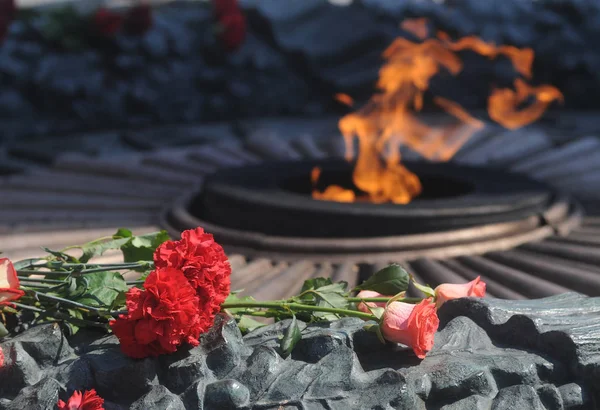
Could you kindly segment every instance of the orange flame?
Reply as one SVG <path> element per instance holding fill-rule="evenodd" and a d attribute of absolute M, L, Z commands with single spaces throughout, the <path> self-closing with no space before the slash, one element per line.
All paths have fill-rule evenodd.
<path fill-rule="evenodd" d="M 417 18 L 413 19 L 407 19 L 403 21 L 400 25 L 401 29 L 412 34 L 418 38 L 422 40 L 426 39 L 429 34 L 429 30 L 427 26 L 428 22 L 427 18 Z"/>
<path fill-rule="evenodd" d="M 429 87 L 430 80 L 443 68 L 453 75 L 457 75 L 464 66 L 457 52 L 471 50 L 490 59 L 502 56 L 510 60 L 517 73 L 526 78 L 531 78 L 534 53 L 530 48 L 521 49 L 511 46 L 497 46 L 470 35 L 453 42 L 446 33 L 438 32 L 435 38 L 425 38 L 429 35 L 425 18 L 402 22 L 401 28 L 424 40 L 418 43 L 402 38 L 395 39 L 382 55 L 386 61 L 379 71 L 377 86 L 379 91 L 360 109 L 341 118 L 338 125 L 344 139 L 346 148 L 346 158 L 349 162 L 355 158 L 354 142 L 357 137 L 359 152 L 353 173 L 353 182 L 358 189 L 366 193 L 366 197 L 355 196 L 354 191 L 338 186 L 330 186 L 323 192 L 313 190 L 313 198 L 317 199 L 347 202 L 366 200 L 376 203 L 388 202 L 406 204 L 421 193 L 422 187 L 418 177 L 400 163 L 400 145 L 406 145 L 430 160 L 448 161 L 473 134 L 484 126 L 483 122 L 473 117 L 458 104 L 440 97 L 434 97 L 434 103 L 459 122 L 445 127 L 430 127 L 419 120 L 414 114 L 422 109 L 424 93 Z M 536 87 L 528 85 L 522 78 L 517 78 L 514 83 L 515 89 L 494 89 L 488 100 L 488 112 L 491 119 L 510 129 L 519 128 L 540 118 L 551 103 L 557 100 L 562 101 L 563 97 L 559 90 L 549 84 Z M 313 170 L 313 184 L 317 181 L 320 173 Z M 528 98 L 536 99 L 528 106 L 521 108 Z"/>
<path fill-rule="evenodd" d="M 341 103 L 351 107 L 354 105 L 354 101 L 352 97 L 346 94 L 342 93 L 339 93 L 335 94 L 334 99 Z"/>

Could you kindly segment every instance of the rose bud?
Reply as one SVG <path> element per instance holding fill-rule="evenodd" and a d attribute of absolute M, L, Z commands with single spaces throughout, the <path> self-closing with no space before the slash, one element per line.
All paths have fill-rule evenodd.
<path fill-rule="evenodd" d="M 387 302 L 360 302 L 357 306 L 358 310 L 365 313 L 371 313 L 369 307 L 373 308 L 378 307 L 385 308 Z M 362 290 L 357 294 L 356 298 L 373 298 L 386 297 L 391 298 L 394 296 L 389 296 L 383 295 L 375 291 L 367 290 Z"/>
<path fill-rule="evenodd" d="M 20 283 L 15 269 L 11 261 L 7 258 L 0 258 L 0 306 L 5 305 L 10 305 L 10 301 L 15 301 L 26 293 L 20 289 Z"/>
<path fill-rule="evenodd" d="M 435 288 L 436 304 L 437 308 L 441 307 L 446 301 L 463 297 L 481 297 L 485 296 L 486 288 L 485 282 L 481 281 L 479 275 L 477 278 L 470 282 L 463 284 L 441 284 Z"/>
<path fill-rule="evenodd" d="M 432 349 L 434 342 L 434 337 L 439 325 L 439 319 L 436 313 L 436 308 L 434 303 L 430 299 L 426 299 L 415 305 L 402 302 L 393 302 L 389 304 L 385 310 L 381 319 L 380 326 L 381 332 L 384 338 L 389 341 L 403 344 L 412 348 L 417 357 L 424 358 L 427 351 Z"/>

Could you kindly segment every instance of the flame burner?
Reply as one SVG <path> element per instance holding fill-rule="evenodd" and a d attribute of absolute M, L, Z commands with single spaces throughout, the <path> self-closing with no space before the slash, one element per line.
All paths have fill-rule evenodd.
<path fill-rule="evenodd" d="M 385 263 L 396 260 L 410 260 L 422 257 L 446 258 L 509 249 L 522 244 L 557 234 L 566 234 L 580 223 L 581 213 L 577 204 L 548 186 L 523 176 L 502 171 L 444 163 L 406 162 L 407 167 L 418 175 L 423 185 L 423 193 L 408 205 L 376 204 L 365 202 L 344 203 L 315 200 L 310 197 L 312 187 L 309 177 L 311 169 L 318 165 L 323 170 L 320 183 L 326 185 L 334 183 L 350 189 L 353 165 L 341 160 L 267 162 L 253 166 L 220 170 L 207 178 L 201 190 L 183 200 L 168 213 L 168 220 L 173 227 L 180 229 L 203 226 L 231 251 L 254 257 L 266 257 L 277 260 L 290 261 L 305 259 L 315 262 Z"/>

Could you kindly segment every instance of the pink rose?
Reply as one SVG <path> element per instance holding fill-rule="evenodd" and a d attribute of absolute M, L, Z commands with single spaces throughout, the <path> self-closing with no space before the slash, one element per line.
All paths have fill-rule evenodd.
<path fill-rule="evenodd" d="M 16 272 L 12 263 L 8 258 L 0 258 L 0 306 L 10 304 L 10 302 L 19 299 L 25 292 L 19 289 L 20 285 Z"/>
<path fill-rule="evenodd" d="M 429 299 L 425 299 L 416 305 L 400 302 L 393 302 L 387 307 L 382 316 L 380 326 L 383 337 L 389 341 L 403 344 L 407 346 L 412 347 L 417 357 L 424 358 L 427 351 L 432 349 L 434 342 L 434 335 L 438 328 L 439 324 L 439 319 L 436 313 L 436 308 L 434 303 Z"/>
<path fill-rule="evenodd" d="M 486 288 L 486 284 L 480 280 L 479 275 L 477 278 L 470 282 L 463 284 L 441 284 L 435 288 L 436 302 L 437 309 L 444 304 L 446 301 L 463 297 L 481 297 L 485 296 Z"/>
<path fill-rule="evenodd" d="M 360 302 L 357 307 L 358 310 L 365 313 L 371 313 L 368 307 L 374 308 L 375 307 L 380 307 L 385 308 L 387 302 Z M 375 291 L 367 290 L 363 290 L 358 293 L 357 298 L 373 298 L 386 297 L 391 298 L 392 296 L 383 295 Z"/>

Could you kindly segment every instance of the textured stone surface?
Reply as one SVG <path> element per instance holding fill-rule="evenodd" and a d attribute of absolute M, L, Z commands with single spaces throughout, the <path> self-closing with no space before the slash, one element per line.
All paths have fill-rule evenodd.
<path fill-rule="evenodd" d="M 107 408 L 158 409 L 180 410 L 184 408 L 225 409 L 267 409 L 290 408 L 323 409 L 351 408 L 438 409 L 526 409 L 545 410 L 597 408 L 600 338 L 597 329 L 600 300 L 572 293 L 531 301 L 513 301 L 466 299 L 449 302 L 440 310 L 441 326 L 436 336 L 433 350 L 420 362 L 410 350 L 400 346 L 384 345 L 362 328 L 364 323 L 358 319 L 347 319 L 320 325 L 301 324 L 303 339 L 291 356 L 285 359 L 279 354 L 278 338 L 290 323 L 285 321 L 265 327 L 242 337 L 235 323 L 219 315 L 213 329 L 203 336 L 200 347 L 181 350 L 173 355 L 134 361 L 123 356 L 114 337 L 98 337 L 93 334 L 79 335 L 62 354 L 55 354 L 65 338 L 51 325 L 35 327 L 12 339 L 6 339 L 0 344 L 7 354 L 7 363 L 0 371 L 3 382 L 0 397 L 0 409 L 51 408 L 58 398 L 66 398 L 75 389 L 96 388 L 107 401 Z M 27 349 L 28 343 L 47 334 L 39 349 Z M 12 380 L 14 374 L 29 375 Z"/>

